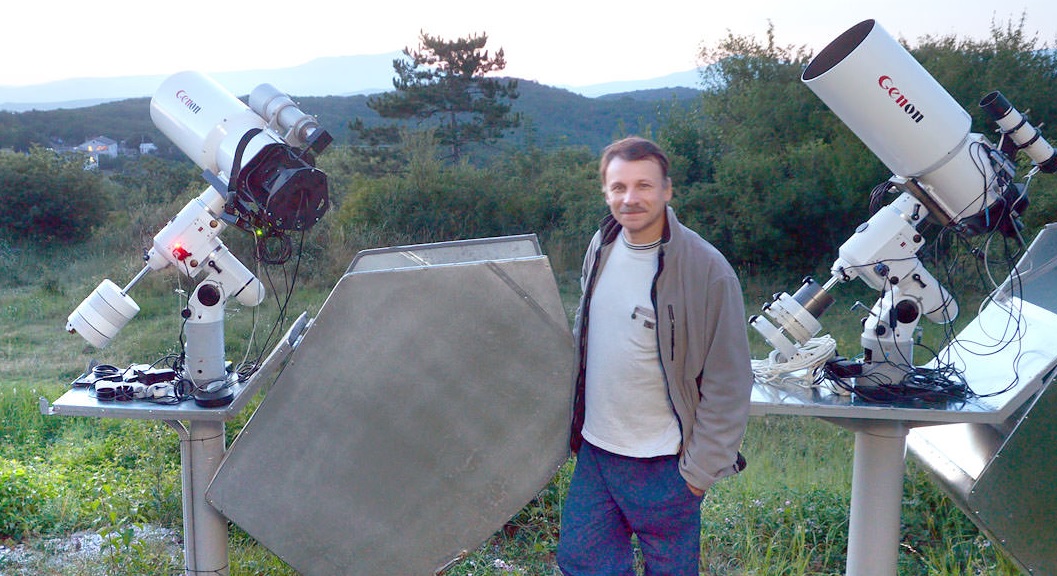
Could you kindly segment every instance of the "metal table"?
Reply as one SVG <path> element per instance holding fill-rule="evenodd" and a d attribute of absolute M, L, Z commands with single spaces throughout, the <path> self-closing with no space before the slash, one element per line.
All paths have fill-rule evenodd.
<path fill-rule="evenodd" d="M 79 416 L 163 421 L 177 432 L 180 441 L 185 570 L 187 574 L 228 574 L 227 520 L 206 502 L 206 490 L 225 454 L 225 423 L 240 413 L 264 384 L 273 381 L 283 362 L 296 345 L 298 340 L 310 323 L 306 314 L 302 314 L 253 375 L 244 382 L 232 384 L 233 400 L 226 406 L 211 408 L 200 407 L 190 400 L 170 406 L 141 401 L 101 401 L 95 398 L 86 387 L 72 388 L 51 404 L 44 398 L 40 398 L 40 412 L 47 416 Z"/>
<path fill-rule="evenodd" d="M 847 566 L 848 576 L 892 576 L 896 574 L 900 536 L 900 516 L 908 432 L 916 427 L 955 423 L 1002 424 L 1052 380 L 1057 359 L 1057 349 L 1052 342 L 1053 334 L 1057 334 L 1057 314 L 1028 302 L 1013 297 L 1008 307 L 991 304 L 959 334 L 957 340 L 938 355 L 961 369 L 969 386 L 980 398 L 943 405 L 920 403 L 889 404 L 869 403 L 854 396 L 837 394 L 825 388 L 806 388 L 791 384 L 775 385 L 757 383 L 753 389 L 751 415 L 778 414 L 817 417 L 854 431 L 855 439 Z M 1016 325 L 1023 336 L 998 350 L 988 346 L 1011 332 L 1010 318 L 1019 318 Z"/>

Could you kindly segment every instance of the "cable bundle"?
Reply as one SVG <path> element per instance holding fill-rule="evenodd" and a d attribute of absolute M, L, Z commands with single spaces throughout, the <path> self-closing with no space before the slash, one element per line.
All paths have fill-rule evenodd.
<path fill-rule="evenodd" d="M 809 339 L 806 343 L 798 347 L 798 352 L 793 358 L 785 359 L 776 351 L 772 351 L 766 359 L 752 359 L 752 367 L 756 382 L 767 384 L 783 384 L 790 383 L 800 386 L 809 387 L 813 385 L 814 375 L 820 366 L 824 365 L 836 353 L 836 342 L 829 334 Z"/>

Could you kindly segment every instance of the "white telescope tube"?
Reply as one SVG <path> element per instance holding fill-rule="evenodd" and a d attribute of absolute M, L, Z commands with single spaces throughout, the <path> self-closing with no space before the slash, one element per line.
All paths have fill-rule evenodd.
<path fill-rule="evenodd" d="M 978 135 L 970 135 L 971 117 L 901 45 L 873 20 L 866 20 L 849 29 L 823 49 L 804 70 L 802 80 L 867 146 L 897 177 L 918 179 L 946 218 L 954 222 L 976 215 L 1000 199 L 993 189 L 994 171 L 987 157 L 988 146 Z"/>
<path fill-rule="evenodd" d="M 250 107 L 253 111 L 267 121 L 276 132 L 282 134 L 285 141 L 293 146 L 304 148 L 311 139 L 313 135 L 320 127 L 318 120 L 300 110 L 290 97 L 270 84 L 261 84 L 252 91 L 248 99 Z"/>
<path fill-rule="evenodd" d="M 1043 138 L 1039 129 L 1031 125 L 1025 117 L 998 91 L 994 91 L 985 96 L 979 103 L 980 107 L 996 122 L 1004 134 L 1008 135 L 1019 149 L 1023 150 L 1042 171 L 1049 173 L 1057 172 L 1057 152 L 1050 143 Z"/>
<path fill-rule="evenodd" d="M 959 150 L 970 130 L 971 120 L 969 115 L 898 42 L 873 20 L 866 20 L 849 29 L 823 49 L 804 70 L 802 80 L 867 146 L 895 174 L 906 177 L 917 177 L 932 171 Z"/>
<path fill-rule="evenodd" d="M 162 83 L 151 100 L 150 112 L 153 123 L 202 169 L 229 178 L 240 142 L 245 134 L 256 129 L 264 130 L 249 141 L 242 155 L 243 163 L 258 154 L 265 145 L 283 142 L 269 130 L 266 121 L 213 80 L 197 72 L 187 71 L 172 75 Z"/>

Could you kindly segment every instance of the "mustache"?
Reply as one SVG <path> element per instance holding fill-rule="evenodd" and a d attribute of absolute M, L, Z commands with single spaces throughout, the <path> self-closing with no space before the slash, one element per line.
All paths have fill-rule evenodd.
<path fill-rule="evenodd" d="M 644 207 L 636 205 L 626 206 L 628 205 L 622 205 L 619 209 L 619 214 L 634 214 L 648 212 Z"/>

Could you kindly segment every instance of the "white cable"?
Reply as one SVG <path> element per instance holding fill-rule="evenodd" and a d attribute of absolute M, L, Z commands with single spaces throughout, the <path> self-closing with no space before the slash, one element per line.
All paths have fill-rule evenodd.
<path fill-rule="evenodd" d="M 804 387 L 813 387 L 815 369 L 834 356 L 836 351 L 836 342 L 829 334 L 809 339 L 805 344 L 797 346 L 798 352 L 793 358 L 783 359 L 777 351 L 772 351 L 766 359 L 753 359 L 752 364 L 755 380 L 760 383 L 773 385 L 790 383 Z"/>

